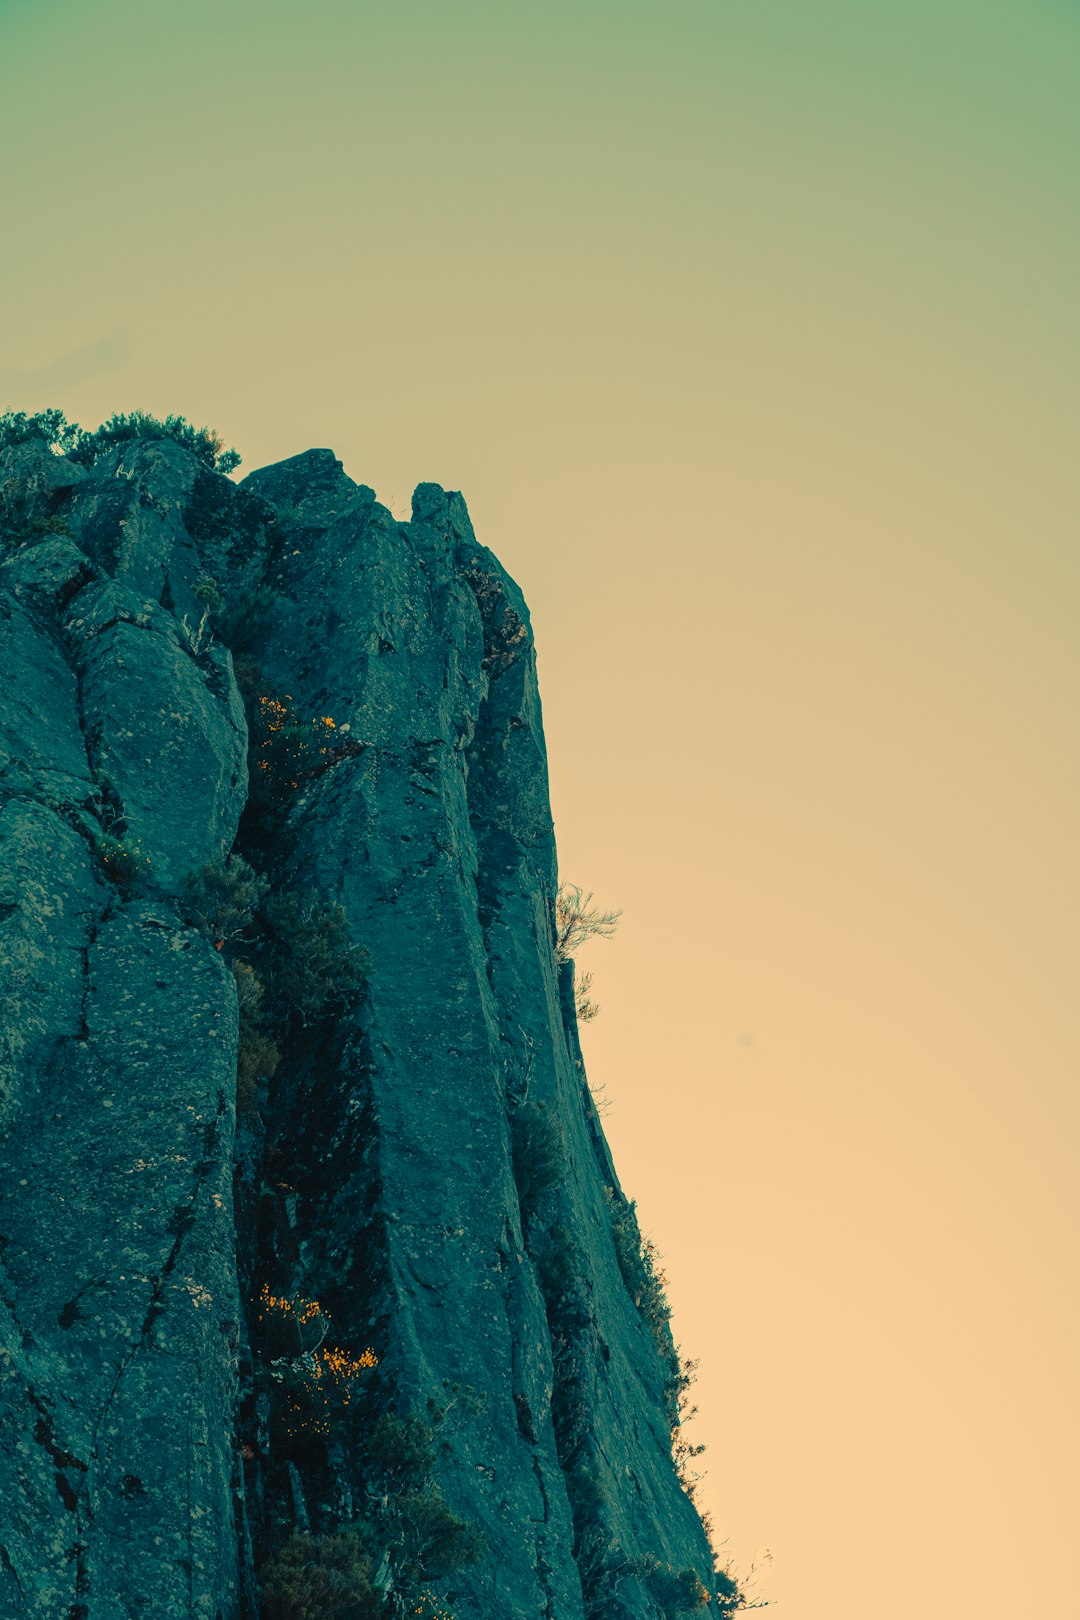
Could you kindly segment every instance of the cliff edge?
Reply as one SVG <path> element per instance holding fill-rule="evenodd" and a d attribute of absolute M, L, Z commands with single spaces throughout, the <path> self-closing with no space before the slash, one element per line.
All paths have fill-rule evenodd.
<path fill-rule="evenodd" d="M 649 1257 L 619 1185 L 586 1081 L 576 1031 L 573 967 L 555 951 L 556 864 L 532 634 L 522 593 L 473 533 L 462 496 L 422 484 L 400 523 L 325 450 L 312 450 L 233 483 L 181 442 L 135 438 L 73 461 L 31 431 L 0 453 L 0 1236 L 0 1616 L 79 1620 L 243 1620 L 419 1614 L 469 1620 L 648 1620 L 738 1607 L 672 1457 L 685 1382 Z"/>

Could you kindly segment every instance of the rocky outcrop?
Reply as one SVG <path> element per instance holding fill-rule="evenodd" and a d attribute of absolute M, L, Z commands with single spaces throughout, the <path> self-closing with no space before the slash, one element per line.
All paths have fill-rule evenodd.
<path fill-rule="evenodd" d="M 257 1616 L 267 1563 L 293 1527 L 323 1538 L 365 1524 L 371 1588 L 391 1608 L 405 1589 L 403 1519 L 386 1500 L 393 1468 L 375 1469 L 377 1413 L 414 1426 L 430 1456 L 420 1503 L 474 1534 L 468 1557 L 417 1553 L 411 1573 L 459 1618 L 594 1620 L 681 1614 L 716 1592 L 709 1545 L 670 1456 L 679 1367 L 665 1329 L 627 1288 L 627 1212 L 585 1080 L 574 1020 L 572 965 L 555 961 L 553 922 L 557 874 L 531 628 L 521 592 L 474 535 L 461 496 L 421 484 L 409 523 L 399 523 L 325 451 L 311 451 L 232 484 L 168 440 L 121 445 L 85 470 L 31 440 L 3 452 L 0 482 L 25 493 L 0 572 L 0 971 L 1 1243 L 0 1616 Z M 292 1001 L 284 955 L 331 914 L 367 954 L 364 993 Z M 234 851 L 263 875 L 268 909 L 228 927 L 193 926 L 190 876 Z M 263 1058 L 247 1061 L 236 985 L 263 980 Z"/>

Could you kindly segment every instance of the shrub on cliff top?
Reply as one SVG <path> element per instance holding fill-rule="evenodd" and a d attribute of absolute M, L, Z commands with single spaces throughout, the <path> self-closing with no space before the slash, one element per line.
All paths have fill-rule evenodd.
<path fill-rule="evenodd" d="M 622 914 L 621 909 L 606 912 L 591 906 L 592 894 L 584 894 L 579 886 L 563 883 L 558 889 L 555 904 L 555 960 L 560 964 L 570 962 L 579 947 L 592 937 L 610 937 L 615 931 Z M 592 973 L 575 974 L 574 999 L 576 1016 L 579 1024 L 588 1022 L 595 1018 L 600 1009 L 591 996 Z"/>
<path fill-rule="evenodd" d="M 221 436 L 209 427 L 196 428 L 180 415 L 171 415 L 162 420 L 146 412 L 118 413 L 91 432 L 69 422 L 59 409 L 48 409 L 37 413 L 7 412 L 0 416 L 0 449 L 39 437 L 44 438 L 51 449 L 82 465 L 90 466 L 118 444 L 138 439 L 149 440 L 171 439 L 193 454 L 209 470 L 227 474 L 240 466 L 241 458 L 234 448 L 226 450 Z"/>
<path fill-rule="evenodd" d="M 92 465 L 119 444 L 140 440 L 149 441 L 169 439 L 191 453 L 208 470 L 227 474 L 240 466 L 241 458 L 234 448 L 226 450 L 221 435 L 207 427 L 196 428 L 180 415 L 169 415 L 163 421 L 146 412 L 116 413 L 93 431 L 70 429 L 73 440 L 66 452 L 71 460 L 83 465 Z"/>
<path fill-rule="evenodd" d="M 81 431 L 76 424 L 69 424 L 63 412 L 57 409 L 49 409 L 36 413 L 7 411 L 0 415 L 0 450 L 40 437 L 44 439 L 51 449 L 62 452 L 70 448 Z"/>

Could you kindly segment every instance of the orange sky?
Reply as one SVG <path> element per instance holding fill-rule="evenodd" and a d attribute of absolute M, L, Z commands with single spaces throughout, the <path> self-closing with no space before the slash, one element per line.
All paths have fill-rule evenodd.
<path fill-rule="evenodd" d="M 698 1438 L 708 1442 L 706 1499 L 741 1573 L 766 1546 L 774 1560 L 755 1589 L 783 1620 L 1073 1620 L 1076 1509 L 1078 906 L 1076 427 L 1080 13 L 1070 0 L 819 0 L 587 0 L 209 5 L 0 1 L 0 102 L 5 230 L 0 408 L 58 405 L 89 426 L 118 408 L 176 412 L 219 427 L 252 466 L 325 444 L 402 516 L 420 479 L 463 489 L 478 532 L 520 581 L 534 612 L 563 875 L 626 913 L 618 935 L 583 954 L 603 1011 L 584 1039 L 623 1181 L 667 1259 L 677 1336 L 700 1364 Z"/>

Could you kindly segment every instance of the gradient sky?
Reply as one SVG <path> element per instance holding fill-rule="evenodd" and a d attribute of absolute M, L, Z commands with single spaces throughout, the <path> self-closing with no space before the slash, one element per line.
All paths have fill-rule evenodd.
<path fill-rule="evenodd" d="M 626 912 L 619 935 L 582 953 L 603 1011 L 584 1041 L 623 1181 L 667 1260 L 677 1337 L 701 1363 L 697 1438 L 708 1443 L 704 1497 L 740 1573 L 767 1547 L 774 1559 L 755 1588 L 782 1620 L 1076 1620 L 1079 1311 L 1076 1284 L 1080 917 L 1077 470 L 1080 226 L 1080 4 L 1066 0 L 393 0 L 214 0 L 0 0 L 0 408 L 59 405 L 86 425 L 135 407 L 216 425 L 252 467 L 324 444 L 401 516 L 420 479 L 463 490 L 479 534 L 521 582 L 535 617 L 562 873 Z"/>

